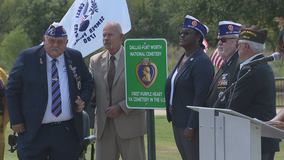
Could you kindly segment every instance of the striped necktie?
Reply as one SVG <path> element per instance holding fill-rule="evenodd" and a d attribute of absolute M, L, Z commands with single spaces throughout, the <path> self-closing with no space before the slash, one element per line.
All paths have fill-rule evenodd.
<path fill-rule="evenodd" d="M 53 59 L 52 62 L 52 112 L 57 118 L 62 112 L 61 96 L 60 89 L 59 78 L 58 71 L 56 65 L 56 63 L 57 59 Z"/>

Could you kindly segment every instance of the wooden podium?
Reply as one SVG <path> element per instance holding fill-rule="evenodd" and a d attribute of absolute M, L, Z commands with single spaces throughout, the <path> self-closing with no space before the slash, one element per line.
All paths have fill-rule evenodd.
<path fill-rule="evenodd" d="M 190 106 L 186 106 L 189 108 L 195 110 L 199 112 L 199 132 L 200 154 L 200 160 L 261 160 L 261 137 L 268 137 L 273 138 L 284 139 L 284 131 L 266 124 L 258 120 L 244 115 L 229 109 L 223 109 L 200 107 Z"/>

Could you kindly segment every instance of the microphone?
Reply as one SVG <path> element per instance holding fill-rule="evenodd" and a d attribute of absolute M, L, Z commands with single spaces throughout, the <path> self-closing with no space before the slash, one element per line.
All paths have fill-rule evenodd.
<path fill-rule="evenodd" d="M 265 57 L 255 60 L 254 60 L 244 66 L 255 66 L 259 64 L 264 62 L 275 61 L 279 61 L 281 60 L 281 56 L 279 52 L 274 52 L 272 55 Z"/>

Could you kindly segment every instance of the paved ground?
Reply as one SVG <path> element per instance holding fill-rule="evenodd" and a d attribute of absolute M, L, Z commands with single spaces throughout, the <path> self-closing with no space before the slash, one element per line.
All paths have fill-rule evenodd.
<path fill-rule="evenodd" d="M 160 110 L 154 110 L 154 115 L 166 115 L 166 110 L 162 110 L 158 109 Z"/>
<path fill-rule="evenodd" d="M 166 110 L 154 110 L 154 114 L 157 115 L 166 115 Z M 276 107 L 277 114 L 283 107 Z"/>

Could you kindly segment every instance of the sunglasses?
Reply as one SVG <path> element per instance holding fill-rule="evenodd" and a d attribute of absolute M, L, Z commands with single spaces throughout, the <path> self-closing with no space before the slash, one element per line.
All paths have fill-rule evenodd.
<path fill-rule="evenodd" d="M 180 31 L 178 32 L 179 36 L 183 35 L 186 36 L 190 34 L 194 34 L 193 33 L 186 31 Z"/>
<path fill-rule="evenodd" d="M 283 47 L 279 49 L 282 50 L 280 51 L 284 52 L 284 47 Z"/>
<path fill-rule="evenodd" d="M 222 43 L 226 43 L 227 41 L 227 39 L 237 39 L 235 38 L 224 38 L 218 39 L 219 38 L 215 39 L 217 43 L 221 40 Z"/>

